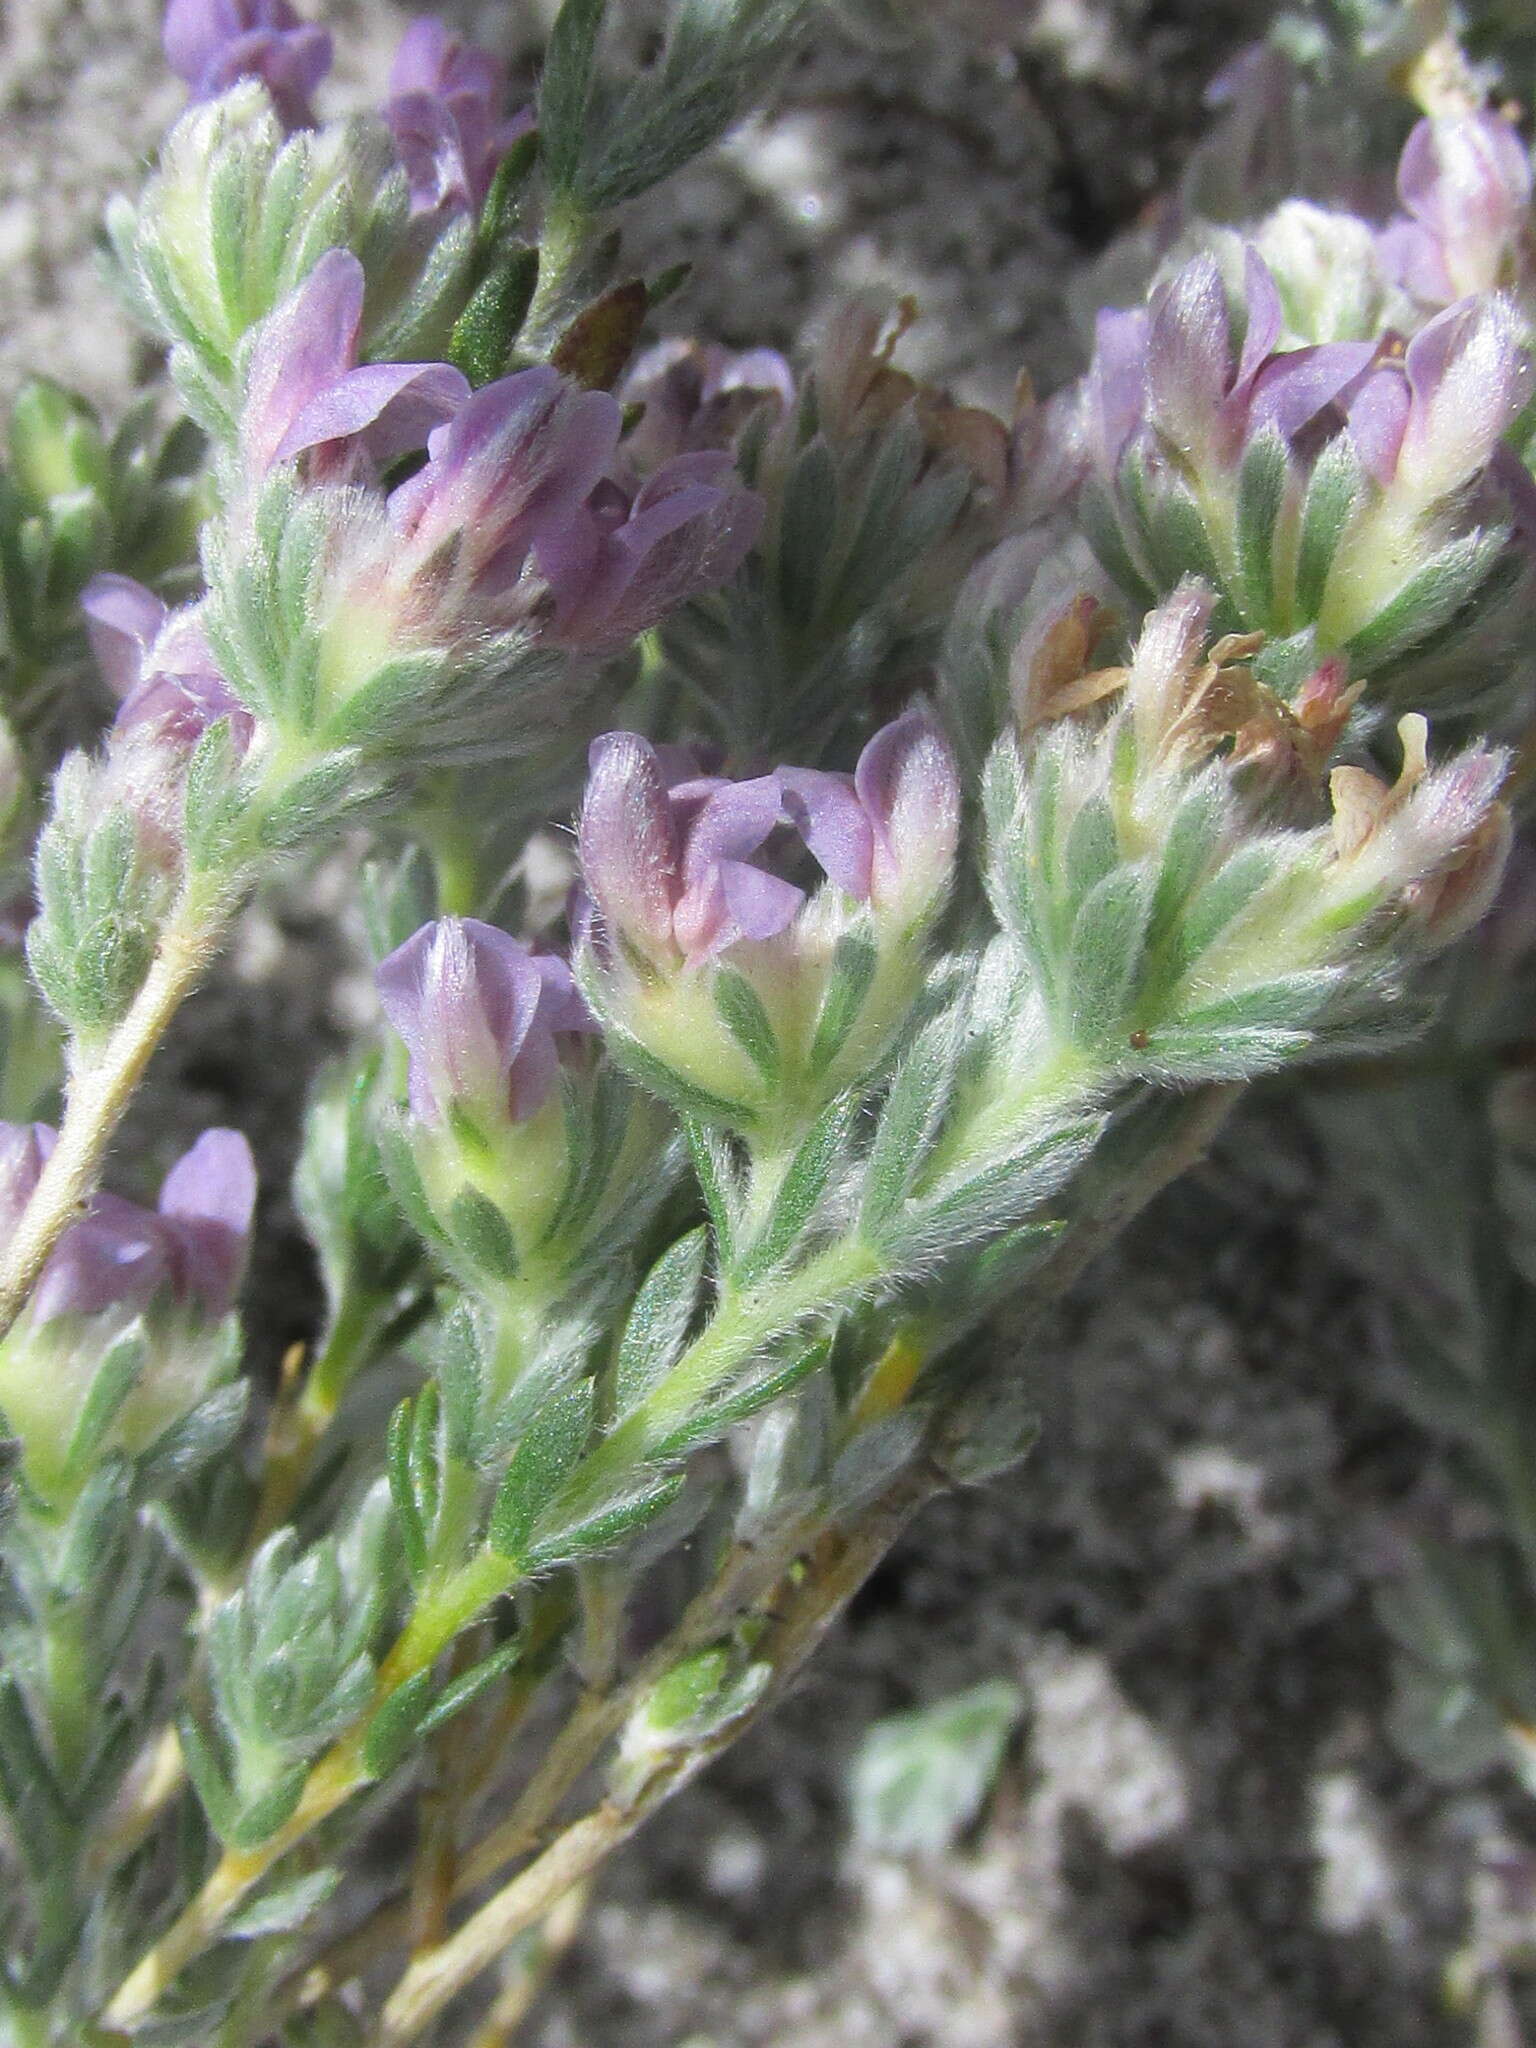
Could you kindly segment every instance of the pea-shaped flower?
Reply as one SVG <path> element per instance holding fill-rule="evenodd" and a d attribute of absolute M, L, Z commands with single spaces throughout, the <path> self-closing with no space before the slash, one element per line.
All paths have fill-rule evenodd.
<path fill-rule="evenodd" d="M 948 744 L 928 710 L 914 708 L 870 739 L 852 775 L 788 767 L 740 782 L 705 776 L 671 777 L 658 751 L 636 734 L 613 733 L 595 743 L 578 834 L 582 869 L 591 908 L 583 968 L 600 1014 L 650 1084 L 701 1110 L 746 1124 L 778 1114 L 795 1119 L 876 1061 L 915 998 L 929 935 L 950 883 L 959 832 L 959 781 Z M 809 890 L 806 852 L 827 879 Z"/>

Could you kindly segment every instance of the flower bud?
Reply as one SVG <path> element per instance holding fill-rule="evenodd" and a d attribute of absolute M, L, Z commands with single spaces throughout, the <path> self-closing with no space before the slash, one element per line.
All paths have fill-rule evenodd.
<path fill-rule="evenodd" d="M 775 421 L 786 417 L 796 401 L 795 381 L 789 362 L 775 350 L 762 348 L 736 353 L 717 345 L 677 338 L 648 349 L 635 360 L 618 391 L 625 406 L 644 406 L 643 414 L 623 443 L 624 458 L 643 476 L 676 456 L 729 448 L 747 421 L 762 412 Z"/>
<path fill-rule="evenodd" d="M 155 1211 L 102 1192 L 58 1240 L 17 1324 L 0 1344 L 0 1409 L 21 1446 L 27 1481 L 46 1499 L 62 1499 L 87 1476 L 75 1446 L 76 1431 L 99 1372 L 124 1375 L 90 1456 L 112 1447 L 135 1456 L 195 1406 L 234 1365 L 228 1323 L 245 1267 L 256 1193 L 255 1167 L 245 1138 L 232 1130 L 210 1130 L 168 1171 Z M 0 1226 L 15 1223 L 52 1147 L 54 1134 L 45 1126 L 0 1125 Z"/>
<path fill-rule="evenodd" d="M 449 917 L 424 927 L 380 965 L 376 978 L 384 1014 L 407 1048 L 410 1116 L 405 1128 L 423 1198 L 444 1236 L 484 1279 L 504 1279 L 537 1248 L 543 1226 L 559 1203 L 571 1165 L 558 1081 L 578 1039 L 595 1029 L 566 963 L 478 920 Z M 511 1250 L 485 1239 L 486 1204 L 511 1236 Z"/>
<path fill-rule="evenodd" d="M 107 753 L 123 788 L 139 788 L 148 769 L 153 786 L 142 786 L 138 809 L 157 818 L 159 832 L 176 837 L 175 819 L 168 814 L 180 797 L 172 786 L 176 771 L 211 724 L 227 718 L 236 752 L 243 755 L 255 734 L 255 722 L 233 694 L 216 665 L 203 628 L 200 606 L 173 613 L 148 589 L 125 576 L 108 573 L 93 578 L 81 596 L 88 638 L 104 679 L 119 702 L 113 731 L 124 737 Z M 128 771 L 129 735 L 136 731 L 155 743 L 156 768 L 141 747 L 138 772 Z"/>
<path fill-rule="evenodd" d="M 381 963 L 377 981 L 385 1014 L 408 1048 L 411 1109 L 422 1122 L 444 1126 L 457 1106 L 483 1129 L 530 1120 L 545 1106 L 555 1089 L 560 1065 L 556 1034 L 587 1031 L 593 1027 L 565 962 L 552 955 L 535 955 L 517 939 L 475 919 L 445 918 L 424 928 Z"/>

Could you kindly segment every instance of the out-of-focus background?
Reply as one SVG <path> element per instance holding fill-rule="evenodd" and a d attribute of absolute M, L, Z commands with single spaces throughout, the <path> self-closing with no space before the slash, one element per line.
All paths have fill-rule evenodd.
<path fill-rule="evenodd" d="M 1016 1360 L 1038 1395 L 1044 1433 L 1033 1459 L 1003 1482 L 933 1508 L 867 1590 L 792 1702 L 675 1805 L 607 1876 L 579 1940 L 527 2030 L 533 2048 L 1355 2048 L 1515 2048 L 1526 1996 L 1501 1925 L 1531 1825 L 1504 1786 L 1438 1791 L 1395 1756 L 1384 1733 L 1385 1649 L 1368 1597 L 1409 1533 L 1447 1518 L 1438 1454 L 1388 1400 L 1389 1341 L 1358 1271 L 1363 1219 L 1325 1187 L 1305 1129 L 1283 1103 L 1257 1103 L 1229 1133 L 1216 1159 L 1164 1200 Z M 649 201 L 628 225 L 633 249 L 656 265 L 692 258 L 694 282 L 665 309 L 669 330 L 783 345 L 843 291 L 883 283 L 921 303 L 906 361 L 970 398 L 1004 404 L 1022 366 L 1047 390 L 1076 368 L 1086 274 L 1172 179 L 1203 127 L 1202 90 L 1270 10 L 1225 0 L 933 0 L 917 41 L 880 52 L 826 30 L 790 73 L 771 110 Z M 96 274 L 92 244 L 103 198 L 132 179 L 181 99 L 158 59 L 156 0 L 0 0 L 0 397 L 39 367 L 115 407 L 147 367 Z M 261 1146 L 272 1229 L 254 1290 L 259 1342 L 273 1354 L 313 1316 L 313 1278 L 281 1202 L 305 1074 L 339 1043 L 366 999 L 333 929 L 326 875 L 297 879 L 249 915 L 222 980 L 191 1005 L 134 1126 L 146 1143 L 211 1120 L 243 1124 Z M 850 1758 L 876 1719 L 999 1678 L 1020 1686 L 1025 1713 L 986 1815 L 948 1850 L 898 1857 L 855 1844 L 846 1790 Z M 377 92 L 407 11 L 381 0 L 336 0 L 324 10 L 341 52 L 332 103 Z M 531 78 L 552 7 L 543 0 L 463 0 L 442 10 Z M 280 1095 L 251 1096 L 253 1015 Z M 614 0 L 620 33 L 643 41 L 655 9 Z M 1446 1980 L 1482 1967 L 1478 2011 L 1459 2010 Z"/>

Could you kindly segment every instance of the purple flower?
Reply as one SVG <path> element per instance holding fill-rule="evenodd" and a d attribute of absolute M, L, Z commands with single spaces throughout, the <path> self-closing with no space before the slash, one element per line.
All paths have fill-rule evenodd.
<path fill-rule="evenodd" d="M 675 456 L 728 448 L 745 420 L 760 408 L 769 405 L 781 418 L 793 409 L 796 393 L 793 373 L 785 357 L 767 347 L 736 353 L 719 346 L 681 338 L 661 342 L 638 357 L 621 386 L 620 395 L 626 405 L 643 404 L 643 415 L 624 443 L 624 456 L 643 476 Z"/>
<path fill-rule="evenodd" d="M 1387 274 L 1425 305 L 1447 306 L 1457 299 L 1513 281 L 1529 231 L 1532 179 L 1529 155 L 1512 125 L 1494 113 L 1486 111 L 1421 120 L 1411 132 L 1398 165 L 1398 191 L 1408 217 L 1390 223 L 1377 242 Z"/>
<path fill-rule="evenodd" d="M 216 1322 L 231 1309 L 245 1265 L 256 1193 L 255 1167 L 246 1139 L 234 1130 L 208 1130 L 167 1174 L 154 1212 L 108 1192 L 95 1195 L 85 1216 L 67 1228 L 49 1259 L 31 1299 L 30 1315 L 38 1327 L 63 1315 L 116 1314 L 128 1320 L 162 1302 Z M 45 1126 L 0 1125 L 0 1220 L 15 1221 L 54 1143 L 54 1133 Z"/>
<path fill-rule="evenodd" d="M 1372 363 L 1374 344 L 1342 342 L 1277 352 L 1283 322 L 1280 298 L 1270 271 L 1254 249 L 1247 249 L 1242 306 L 1246 321 L 1238 341 L 1222 273 L 1211 255 L 1196 256 L 1154 292 L 1150 303 L 1145 366 L 1149 418 L 1167 446 L 1197 469 L 1230 469 L 1249 440 L 1269 426 L 1290 440 L 1353 383 Z M 1099 381 L 1116 394 L 1111 423 L 1118 431 L 1130 400 L 1131 369 L 1102 370 Z"/>
<path fill-rule="evenodd" d="M 621 422 L 620 408 L 611 394 L 577 389 L 550 366 L 537 366 L 492 383 L 472 395 L 450 419 L 430 432 L 424 466 L 390 495 L 390 524 L 415 561 L 423 563 L 443 595 L 483 607 L 489 624 L 502 612 L 511 623 L 527 608 L 527 594 L 517 589 L 537 542 L 556 542 L 578 517 L 615 455 Z"/>
<path fill-rule="evenodd" d="M 1531 364 L 1522 344 L 1520 321 L 1512 306 L 1502 296 L 1466 299 L 1437 316 L 1412 339 L 1402 357 L 1381 357 L 1346 400 L 1347 428 L 1366 470 L 1383 486 L 1398 484 L 1424 504 L 1441 499 L 1470 481 L 1493 461 L 1503 436 L 1522 409 L 1530 390 Z"/>
<path fill-rule="evenodd" d="M 312 480 L 347 481 L 366 479 L 397 457 L 415 450 L 468 400 L 470 387 L 461 372 L 443 363 L 357 364 L 366 284 L 362 263 L 351 252 L 337 247 L 322 255 L 301 285 L 261 323 L 250 352 L 240 436 L 248 471 L 257 478 L 276 465 L 308 456 L 307 471 Z"/>
<path fill-rule="evenodd" d="M 914 709 L 884 728 L 866 745 L 852 777 L 791 767 L 738 783 L 705 776 L 668 786 L 663 762 L 649 742 L 634 733 L 612 733 L 594 742 L 579 832 L 580 861 L 604 943 L 653 968 L 699 967 L 742 941 L 767 941 L 789 929 L 804 902 L 804 891 L 755 862 L 778 827 L 791 824 L 835 888 L 907 923 L 933 905 L 952 869 L 959 828 L 959 781 L 947 743 L 926 710 Z"/>
<path fill-rule="evenodd" d="M 610 479 L 576 510 L 568 524 L 543 536 L 535 545 L 535 558 L 555 597 L 555 636 L 569 646 L 596 649 L 621 646 L 688 599 L 731 579 L 762 530 L 763 501 L 740 485 L 727 453 L 702 452 L 673 458 L 656 471 L 632 498 Z"/>
<path fill-rule="evenodd" d="M 413 212 L 479 210 L 506 151 L 533 126 L 534 114 L 529 108 L 508 119 L 501 116 L 506 89 L 505 69 L 490 54 L 451 35 L 443 23 L 427 16 L 412 22 L 401 39 L 391 72 L 385 117 L 408 177 Z"/>
<path fill-rule="evenodd" d="M 647 739 L 619 731 L 595 740 L 589 753 L 590 773 L 579 826 L 582 872 L 607 942 L 656 967 L 701 964 L 742 939 L 767 940 L 787 929 L 805 899 L 801 890 L 751 863 L 783 818 L 782 788 L 776 775 L 735 783 L 712 777 L 695 778 L 669 788 L 661 760 Z"/>
<path fill-rule="evenodd" d="M 927 912 L 948 883 L 958 846 L 961 801 L 958 773 L 947 741 L 927 709 L 914 707 L 876 733 L 864 748 L 852 776 L 784 767 L 778 771 L 788 814 L 828 878 L 846 893 L 905 919 Z"/>
<path fill-rule="evenodd" d="M 594 1026 L 565 962 L 553 955 L 536 955 L 514 937 L 479 921 L 449 917 L 424 927 L 380 964 L 377 981 L 384 1013 L 407 1047 L 411 1109 L 425 1123 L 442 1125 L 455 1103 L 498 1120 L 526 1121 L 548 1102 L 559 1076 L 559 1035 L 590 1031 Z"/>
<path fill-rule="evenodd" d="M 139 731 L 177 752 L 190 751 L 210 725 L 228 718 L 237 752 L 243 754 L 254 735 L 254 720 L 233 695 L 216 666 L 195 607 L 172 614 L 155 594 L 128 577 L 106 572 L 90 580 L 81 596 L 88 637 L 105 681 L 120 701 L 113 731 L 124 734 Z"/>
<path fill-rule="evenodd" d="M 312 95 L 330 68 L 333 46 L 329 34 L 302 21 L 287 0 L 168 0 L 163 29 L 164 50 L 171 69 L 186 81 L 195 102 L 216 97 L 243 78 L 256 78 L 266 86 L 281 121 L 290 129 L 313 125 Z"/>

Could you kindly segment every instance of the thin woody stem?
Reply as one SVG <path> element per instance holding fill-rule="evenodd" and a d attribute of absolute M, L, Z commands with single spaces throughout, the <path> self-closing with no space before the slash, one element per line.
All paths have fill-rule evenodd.
<path fill-rule="evenodd" d="M 657 1810 L 763 1714 L 812 1655 L 846 1604 L 883 1558 L 912 1515 L 934 1489 L 933 1476 L 908 1477 L 846 1537 L 826 1538 L 753 1654 L 773 1666 L 774 1681 L 753 1708 L 702 1743 L 662 1763 L 633 1802 L 622 1806 L 609 1799 L 566 1829 L 549 1848 L 484 1905 L 441 1948 L 414 1959 L 386 2003 L 377 2048 L 404 2048 L 518 1936 L 544 1919 L 574 1887 L 588 1877 Z"/>
<path fill-rule="evenodd" d="M 586 1693 L 578 1701 L 509 1814 L 461 1858 L 453 1886 L 453 1899 L 463 1898 L 544 1843 L 555 1813 L 637 1702 L 673 1663 L 719 1637 L 766 1592 L 800 1547 L 798 1527 L 772 1548 L 736 1547 L 718 1578 L 698 1593 L 675 1628 L 615 1693 Z M 410 1912 L 405 1902 L 385 1906 L 294 1976 L 278 1995 L 277 2010 L 283 2014 L 314 2005 L 383 1954 L 409 1940 Z"/>

